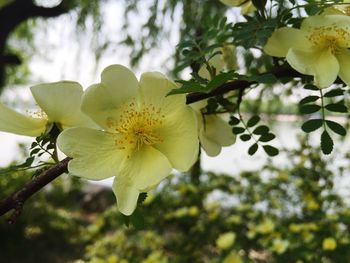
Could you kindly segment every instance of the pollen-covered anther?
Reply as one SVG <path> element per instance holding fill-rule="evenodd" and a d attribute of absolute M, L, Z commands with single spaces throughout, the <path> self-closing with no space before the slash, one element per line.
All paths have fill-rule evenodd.
<path fill-rule="evenodd" d="M 161 137 L 156 130 L 160 127 L 162 123 L 165 116 L 161 114 L 161 110 L 153 105 L 142 105 L 137 107 L 135 103 L 131 103 L 126 105 L 123 111 L 121 116 L 116 120 L 111 120 L 107 122 L 108 127 L 113 129 L 119 137 L 119 139 L 116 139 L 115 143 L 118 149 L 140 150 L 145 145 L 151 146 L 162 141 Z"/>
<path fill-rule="evenodd" d="M 37 119 L 46 119 L 47 121 L 48 117 L 47 115 L 44 111 L 40 110 L 33 111 L 27 110 L 26 113 L 30 116 Z"/>
<path fill-rule="evenodd" d="M 333 53 L 331 54 L 336 54 L 340 48 L 346 47 L 349 45 L 350 33 L 349 31 L 344 29 L 345 28 L 340 28 L 335 25 L 331 25 L 333 26 L 324 27 L 320 27 L 312 28 L 312 29 L 308 38 L 311 43 L 316 47 L 328 49 Z"/>

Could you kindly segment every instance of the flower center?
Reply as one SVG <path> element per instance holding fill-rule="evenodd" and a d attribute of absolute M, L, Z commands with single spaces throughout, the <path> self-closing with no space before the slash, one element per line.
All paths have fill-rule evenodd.
<path fill-rule="evenodd" d="M 40 109 L 39 110 L 31 111 L 32 110 L 27 110 L 26 113 L 33 118 L 38 119 L 43 119 L 48 120 L 48 117 L 46 113 Z"/>
<path fill-rule="evenodd" d="M 118 139 L 116 139 L 116 144 L 119 149 L 139 150 L 145 145 L 151 146 L 162 141 L 161 137 L 157 131 L 157 128 L 161 126 L 164 117 L 161 113 L 160 109 L 152 105 L 143 105 L 139 106 L 134 102 L 132 102 L 123 106 L 122 113 L 118 119 L 108 121 L 108 126 L 114 129 L 117 134 L 122 136 L 118 136 Z"/>
<path fill-rule="evenodd" d="M 340 28 L 335 25 L 331 26 L 325 27 L 315 27 L 312 31 L 308 38 L 314 46 L 316 46 L 323 49 L 328 49 L 333 53 L 331 54 L 335 54 L 338 52 L 339 48 L 345 48 L 349 46 L 350 32 L 342 28 Z"/>

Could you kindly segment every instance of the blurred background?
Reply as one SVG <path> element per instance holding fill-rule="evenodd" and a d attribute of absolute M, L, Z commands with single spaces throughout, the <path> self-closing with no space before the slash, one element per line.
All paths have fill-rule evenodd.
<path fill-rule="evenodd" d="M 200 159 L 190 172 L 184 174 L 174 173 L 146 196 L 132 217 L 125 217 L 117 211 L 109 180 L 93 184 L 75 177 L 63 175 L 29 200 L 16 224 L 9 225 L 4 217 L 0 219 L 0 262 L 106 262 L 110 263 L 145 262 L 224 262 L 229 263 L 252 262 L 350 262 L 349 140 L 345 137 L 336 139 L 333 153 L 328 156 L 322 155 L 319 146 L 320 132 L 308 136 L 300 130 L 303 119 L 299 114 L 298 103 L 305 91 L 294 85 L 272 86 L 264 85 L 249 93 L 242 103 L 243 113 L 258 114 L 276 135 L 273 145 L 279 148 L 281 154 L 270 159 L 261 148 L 253 157 L 246 153 L 251 144 L 239 140 L 232 146 L 224 148 L 218 157 L 209 157 L 202 151 Z M 238 8 L 228 8 L 217 0 L 62 0 L 0 0 L 0 76 L 1 92 L 0 101 L 22 112 L 36 107 L 28 88 L 38 83 L 58 81 L 63 79 L 78 81 L 85 88 L 98 81 L 102 69 L 111 64 L 122 64 L 131 68 L 137 76 L 146 71 L 159 71 L 174 79 L 189 79 L 191 71 L 198 70 L 199 65 L 183 66 L 184 56 L 178 44 L 204 34 L 224 16 L 232 23 L 244 20 Z M 29 154 L 30 138 L 0 132 L 0 199 L 6 197 L 34 176 L 31 170 L 8 171 L 7 167 L 23 162 Z M 236 48 L 238 71 L 244 73 L 260 71 L 269 63 L 258 49 Z M 348 124 L 348 116 L 342 116 L 339 121 Z"/>

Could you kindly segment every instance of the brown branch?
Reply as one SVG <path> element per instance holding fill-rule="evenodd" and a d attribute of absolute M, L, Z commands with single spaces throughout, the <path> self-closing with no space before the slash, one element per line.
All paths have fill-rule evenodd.
<path fill-rule="evenodd" d="M 228 82 L 220 86 L 214 90 L 208 93 L 203 93 L 199 92 L 188 94 L 187 97 L 186 103 L 189 104 L 205 99 L 216 96 L 225 94 L 226 93 L 230 91 L 237 90 L 241 90 L 247 88 L 251 85 L 255 83 L 256 82 L 251 82 L 243 80 L 233 80 L 235 81 Z M 299 77 L 304 76 L 288 66 L 279 66 L 267 73 L 272 73 L 275 77 L 279 79 L 289 77 Z"/>
<path fill-rule="evenodd" d="M 9 220 L 9 223 L 14 223 L 20 214 L 22 210 L 24 202 L 29 198 L 35 193 L 62 174 L 68 171 L 67 166 L 70 158 L 66 158 L 59 163 L 51 167 L 47 170 L 42 173 L 31 181 L 26 184 L 17 191 L 11 195 L 0 202 L 0 216 L 4 215 L 4 214 L 13 209 L 15 210 Z"/>
<path fill-rule="evenodd" d="M 33 180 L 29 182 L 17 191 L 5 199 L 0 202 L 0 217 L 14 208 L 14 211 L 9 221 L 10 223 L 14 223 L 20 214 L 22 210 L 24 202 L 30 197 L 59 176 L 67 171 L 68 161 L 69 163 L 70 158 L 65 158 L 64 160 L 52 167 L 42 173 Z M 242 80 L 236 80 L 222 85 L 213 91 L 209 93 L 193 93 L 187 95 L 187 104 L 189 104 L 201 100 L 214 96 L 223 94 L 228 92 L 232 90 L 243 90 L 255 82 L 250 82 Z M 302 76 L 301 74 L 292 69 L 288 67 L 281 66 L 269 72 L 273 74 L 278 78 L 291 77 L 298 77 Z"/>

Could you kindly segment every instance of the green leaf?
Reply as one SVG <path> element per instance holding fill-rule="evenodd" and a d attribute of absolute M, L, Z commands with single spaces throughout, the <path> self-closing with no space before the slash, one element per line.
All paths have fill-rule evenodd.
<path fill-rule="evenodd" d="M 278 81 L 276 77 L 273 74 L 269 73 L 265 73 L 267 74 L 255 75 L 247 77 L 245 75 L 242 79 L 253 82 L 255 82 L 263 84 L 273 84 L 277 82 Z"/>
<path fill-rule="evenodd" d="M 344 92 L 343 90 L 339 88 L 340 89 L 334 89 L 324 94 L 324 97 L 332 97 L 341 96 L 345 93 Z"/>
<path fill-rule="evenodd" d="M 267 0 L 252 0 L 253 5 L 258 9 L 261 10 L 263 10 L 266 4 Z"/>
<path fill-rule="evenodd" d="M 306 84 L 304 87 L 304 89 L 316 91 L 317 91 L 321 90 L 316 86 L 311 84 Z"/>
<path fill-rule="evenodd" d="M 316 112 L 320 110 L 322 108 L 318 105 L 304 105 L 300 107 L 300 112 L 304 114 L 311 114 Z"/>
<path fill-rule="evenodd" d="M 331 153 L 333 149 L 333 146 L 334 144 L 332 139 L 326 130 L 321 134 L 321 149 L 323 153 L 327 155 Z"/>
<path fill-rule="evenodd" d="M 244 128 L 240 127 L 234 127 L 233 126 L 232 131 L 234 134 L 239 134 L 244 132 L 246 130 Z"/>
<path fill-rule="evenodd" d="M 229 124 L 232 126 L 236 125 L 240 123 L 240 119 L 239 119 L 234 116 L 230 116 L 230 119 Z"/>
<path fill-rule="evenodd" d="M 225 73 L 221 73 L 217 75 L 207 84 L 206 88 L 206 92 L 209 92 L 223 84 L 227 82 L 227 81 L 232 79 L 234 75 L 233 74 L 232 72 L 229 72 Z"/>
<path fill-rule="evenodd" d="M 254 155 L 258 149 L 258 145 L 259 144 L 255 143 L 253 145 L 252 144 L 248 150 L 248 154 L 250 155 Z"/>
<path fill-rule="evenodd" d="M 347 108 L 344 104 L 340 103 L 332 103 L 325 106 L 325 107 L 328 111 L 344 113 L 347 113 Z"/>
<path fill-rule="evenodd" d="M 309 133 L 314 131 L 320 128 L 323 124 L 323 120 L 321 119 L 312 119 L 307 121 L 302 125 L 301 129 L 305 132 L 308 133 Z"/>
<path fill-rule="evenodd" d="M 146 199 L 148 194 L 146 192 L 142 192 L 141 194 L 140 192 L 137 202 L 137 204 L 142 204 L 145 200 Z"/>
<path fill-rule="evenodd" d="M 277 155 L 279 154 L 279 150 L 276 148 L 270 145 L 264 145 L 263 148 L 266 153 L 270 156 L 272 157 Z"/>
<path fill-rule="evenodd" d="M 259 141 L 263 142 L 267 142 L 273 140 L 276 136 L 272 133 L 268 133 L 261 135 L 261 137 L 259 139 Z"/>
<path fill-rule="evenodd" d="M 256 125 L 260 120 L 260 117 L 256 115 L 253 116 L 248 120 L 247 125 L 248 127 L 252 127 Z"/>
<path fill-rule="evenodd" d="M 181 94 L 193 92 L 205 92 L 207 88 L 197 83 L 193 82 L 185 82 L 187 83 L 183 83 L 183 85 L 179 88 L 171 90 L 166 96 L 178 94 Z"/>
<path fill-rule="evenodd" d="M 251 139 L 251 135 L 248 134 L 244 134 L 240 136 L 240 139 L 243 141 L 249 141 Z"/>
<path fill-rule="evenodd" d="M 326 123 L 329 128 L 334 132 L 342 136 L 345 136 L 347 132 L 345 128 L 339 124 L 333 121 L 327 120 L 326 119 Z"/>
<path fill-rule="evenodd" d="M 258 126 L 253 132 L 255 134 L 256 134 L 260 135 L 265 134 L 269 132 L 269 127 L 268 127 L 264 125 L 260 125 L 262 126 Z"/>
<path fill-rule="evenodd" d="M 34 149 L 30 152 L 30 156 L 32 156 L 38 153 L 41 149 L 40 148 L 36 148 Z"/>
<path fill-rule="evenodd" d="M 301 105 L 308 103 L 313 102 L 319 99 L 321 97 L 317 96 L 308 96 L 304 98 L 298 103 Z"/>

